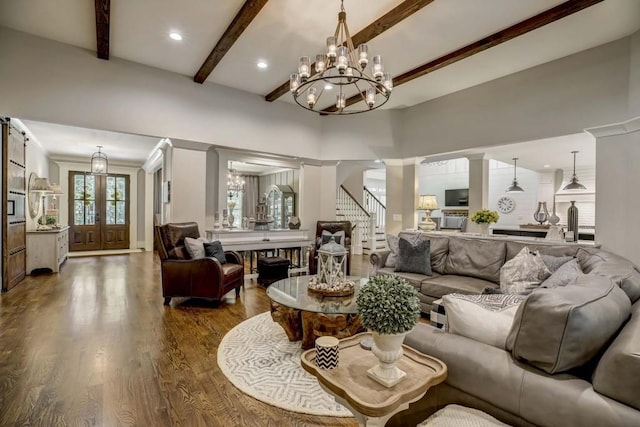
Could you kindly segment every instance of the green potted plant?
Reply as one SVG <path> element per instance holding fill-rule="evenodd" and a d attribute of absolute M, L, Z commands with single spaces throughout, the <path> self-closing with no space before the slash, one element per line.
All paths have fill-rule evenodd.
<path fill-rule="evenodd" d="M 488 235 L 488 230 L 489 224 L 497 222 L 499 219 L 499 215 L 496 211 L 492 211 L 488 209 L 482 209 L 475 212 L 471 215 L 470 220 L 475 223 L 480 227 L 480 231 L 482 235 Z"/>
<path fill-rule="evenodd" d="M 398 276 L 378 275 L 369 279 L 368 283 L 360 288 L 356 301 L 361 323 L 372 333 L 373 339 L 372 351 L 380 361 L 379 365 L 368 370 L 369 376 L 387 387 L 391 387 L 401 381 L 407 375 L 395 366 L 395 362 L 403 355 L 402 344 L 405 337 L 414 327 L 420 316 L 420 305 L 415 288 L 404 279 Z"/>

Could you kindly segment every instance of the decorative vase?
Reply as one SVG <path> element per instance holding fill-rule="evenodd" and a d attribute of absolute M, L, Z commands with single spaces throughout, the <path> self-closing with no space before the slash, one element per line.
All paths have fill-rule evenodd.
<path fill-rule="evenodd" d="M 533 216 L 535 220 L 539 222 L 542 225 L 548 219 L 549 215 L 549 213 L 547 209 L 546 202 L 538 202 L 538 206 L 536 211 L 535 211 Z"/>
<path fill-rule="evenodd" d="M 570 201 L 571 205 L 568 209 L 568 231 L 573 232 L 573 241 L 576 242 L 578 241 L 578 209 L 575 205 L 575 201 Z"/>
<path fill-rule="evenodd" d="M 488 236 L 489 234 L 489 223 L 477 223 L 478 227 L 479 227 L 479 231 L 482 236 Z"/>
<path fill-rule="evenodd" d="M 403 353 L 402 343 L 409 331 L 397 334 L 381 334 L 372 330 L 373 344 L 371 350 L 378 359 L 380 363 L 367 371 L 368 376 L 387 387 L 392 387 L 404 379 L 407 374 L 395 366 L 397 361 L 402 357 Z"/>
<path fill-rule="evenodd" d="M 228 215 L 228 223 L 230 228 L 232 228 L 235 220 L 235 218 L 231 210 L 230 213 Z"/>

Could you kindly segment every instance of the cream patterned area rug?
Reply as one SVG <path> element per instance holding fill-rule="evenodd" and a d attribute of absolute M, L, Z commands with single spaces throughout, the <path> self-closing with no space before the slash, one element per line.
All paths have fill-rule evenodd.
<path fill-rule="evenodd" d="M 258 400 L 289 411 L 321 416 L 352 417 L 352 413 L 341 405 L 335 402 L 334 398 L 321 388 L 315 377 L 305 371 L 300 364 L 301 342 L 290 342 L 282 328 L 271 319 L 271 313 L 267 312 L 248 319 L 235 327 L 224 336 L 218 348 L 218 365 L 224 374 L 238 389 Z"/>

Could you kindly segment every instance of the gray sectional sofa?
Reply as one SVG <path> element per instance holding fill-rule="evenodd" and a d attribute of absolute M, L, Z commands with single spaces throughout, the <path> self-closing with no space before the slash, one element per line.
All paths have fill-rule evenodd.
<path fill-rule="evenodd" d="M 391 419 L 388 425 L 395 426 L 415 425 L 448 404 L 454 403 L 482 410 L 513 426 L 640 426 L 640 270 L 628 260 L 606 251 L 572 245 L 536 245 L 531 242 L 467 239 L 460 237 L 431 236 L 431 264 L 434 274 L 428 277 L 399 273 L 410 280 L 419 291 L 423 306 L 449 292 L 479 293 L 487 286 L 498 287 L 500 265 L 517 254 L 523 246 L 556 256 L 575 255 L 583 273 L 567 286 L 550 289 L 540 288 L 528 295 L 518 308 L 504 350 L 460 335 L 448 333 L 424 323 L 419 323 L 405 340 L 406 344 L 442 360 L 448 365 L 448 377 L 445 382 L 429 390 L 425 397 Z M 382 267 L 386 252 L 371 258 L 377 267 L 376 274 L 395 273 L 392 269 Z"/>

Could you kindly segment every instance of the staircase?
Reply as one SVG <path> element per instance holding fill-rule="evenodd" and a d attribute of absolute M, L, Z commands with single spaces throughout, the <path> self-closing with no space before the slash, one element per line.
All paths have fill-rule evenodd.
<path fill-rule="evenodd" d="M 370 210 L 362 206 L 345 187 L 341 185 L 338 189 L 336 203 L 336 218 L 339 220 L 346 220 L 352 222 L 352 248 L 353 254 L 369 254 L 377 250 L 384 249 L 386 245 L 384 230 L 384 206 L 365 187 L 365 204 L 368 204 Z"/>

